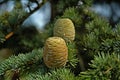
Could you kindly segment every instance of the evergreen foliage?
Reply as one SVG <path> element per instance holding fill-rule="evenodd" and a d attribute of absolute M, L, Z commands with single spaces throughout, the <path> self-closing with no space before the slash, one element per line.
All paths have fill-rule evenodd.
<path fill-rule="evenodd" d="M 110 25 L 109 20 L 106 20 L 106 18 L 100 16 L 91 11 L 90 7 L 94 1 L 90 0 L 66 0 L 68 1 L 62 0 L 58 1 L 54 0 L 50 0 L 53 9 L 52 18 L 49 24 L 46 25 L 44 31 L 41 31 L 41 33 L 37 32 L 37 30 L 32 26 L 25 28 L 22 24 L 29 16 L 40 8 L 47 0 L 45 0 L 40 4 L 35 0 L 30 0 L 30 3 L 37 3 L 37 7 L 33 10 L 32 10 L 28 13 L 24 12 L 21 5 L 19 1 L 15 1 L 15 8 L 10 12 L 5 12 L 0 15 L 0 50 L 7 48 L 13 51 L 13 55 L 6 59 L 0 62 L 0 80 L 119 80 L 120 78 L 120 28 L 120 24 L 117 24 L 115 28 L 114 28 Z M 50 37 L 54 37 L 54 32 L 55 22 L 59 19 L 66 19 L 66 18 L 71 20 L 73 23 L 75 27 L 75 39 L 70 42 L 66 42 L 66 46 L 68 49 L 68 58 L 64 67 L 58 68 L 48 68 L 45 64 L 43 60 L 43 50 L 45 43 L 46 39 Z M 58 24 L 57 27 L 61 26 L 61 24 Z M 5 53 L 0 53 L 0 54 L 4 54 Z M 28 9 L 30 5 L 31 4 L 29 4 Z"/>
<path fill-rule="evenodd" d="M 78 62 L 79 61 L 77 57 L 77 53 L 78 53 L 76 48 L 75 43 L 69 43 L 67 44 L 68 48 L 68 61 L 66 67 L 73 68 L 75 68 Z"/>
<path fill-rule="evenodd" d="M 20 54 L 17 56 L 12 56 L 8 59 L 4 60 L 6 61 L 1 62 L 0 67 L 0 75 L 4 74 L 5 71 L 12 69 L 16 69 L 21 67 L 22 66 L 23 66 L 35 63 L 39 60 L 42 60 L 42 50 L 34 50 L 30 53 L 24 54 Z"/>
<path fill-rule="evenodd" d="M 94 60 L 91 61 L 90 66 L 92 69 L 90 69 L 84 72 L 81 72 L 80 76 L 80 80 L 93 80 L 91 79 L 98 80 L 119 80 L 120 78 L 120 73 L 119 68 L 120 70 L 120 64 L 119 66 L 120 62 L 120 55 L 113 52 L 113 53 L 110 54 L 112 55 L 105 53 L 102 52 L 101 54 L 99 53 L 98 55 L 94 56 Z"/>

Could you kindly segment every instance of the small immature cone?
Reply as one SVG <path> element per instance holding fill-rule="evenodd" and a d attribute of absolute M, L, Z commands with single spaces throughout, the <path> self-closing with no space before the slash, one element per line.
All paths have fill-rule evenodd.
<path fill-rule="evenodd" d="M 63 39 L 59 37 L 51 37 L 47 39 L 44 46 L 44 50 L 43 53 L 44 51 L 43 58 L 44 62 L 48 68 L 56 68 L 64 66 L 66 64 L 68 55 L 68 49 L 64 40 L 65 39 Z"/>
<path fill-rule="evenodd" d="M 73 22 L 69 19 L 67 18 L 63 18 L 65 19 L 58 19 L 55 24 L 54 27 L 54 31 L 53 29 L 54 33 L 53 31 L 54 35 L 55 36 L 62 37 L 66 42 L 70 42 L 74 40 L 75 36 L 75 30 Z"/>
<path fill-rule="evenodd" d="M 12 50 L 11 50 L 7 48 L 2 48 L 4 49 L 0 49 L 0 62 L 3 61 L 13 55 L 13 54 Z"/>

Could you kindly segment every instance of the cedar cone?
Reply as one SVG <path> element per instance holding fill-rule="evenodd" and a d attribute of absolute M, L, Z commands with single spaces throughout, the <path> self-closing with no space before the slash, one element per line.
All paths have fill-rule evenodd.
<path fill-rule="evenodd" d="M 54 35 L 55 36 L 62 37 L 66 42 L 70 42 L 74 40 L 75 36 L 75 30 L 73 22 L 69 19 L 67 18 L 63 19 L 58 19 L 55 24 L 54 27 L 54 31 L 53 29 L 54 33 L 53 31 Z"/>
<path fill-rule="evenodd" d="M 43 50 L 44 55 L 43 53 L 43 59 L 45 63 L 48 68 L 56 68 L 64 66 L 66 64 L 68 55 L 68 49 L 65 42 L 62 38 L 58 37 L 51 37 L 47 39 L 44 46 L 44 52 Z"/>

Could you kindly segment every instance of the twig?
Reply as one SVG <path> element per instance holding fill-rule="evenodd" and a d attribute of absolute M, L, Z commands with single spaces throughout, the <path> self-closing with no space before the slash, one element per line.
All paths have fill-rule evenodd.
<path fill-rule="evenodd" d="M 5 36 L 5 38 L 6 40 L 10 38 L 14 33 L 15 32 L 11 32 Z"/>
<path fill-rule="evenodd" d="M 1 4 L 6 3 L 10 0 L 2 0 L 4 1 L 0 2 L 0 5 L 3 5 Z"/>
<path fill-rule="evenodd" d="M 44 5 L 45 1 L 42 2 L 42 3 L 33 10 L 28 14 L 27 15 L 22 18 L 24 19 L 19 20 L 19 22 L 14 26 L 16 26 L 23 23 L 28 17 L 36 11 L 43 5 Z"/>

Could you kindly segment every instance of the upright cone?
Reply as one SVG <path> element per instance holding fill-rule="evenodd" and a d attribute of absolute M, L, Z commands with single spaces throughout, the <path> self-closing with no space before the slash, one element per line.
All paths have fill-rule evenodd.
<path fill-rule="evenodd" d="M 67 42 L 70 42 L 74 40 L 75 36 L 75 31 L 73 22 L 69 19 L 67 18 L 63 19 L 58 19 L 55 24 L 54 27 L 54 36 L 61 37 Z"/>
<path fill-rule="evenodd" d="M 55 68 L 64 66 L 66 64 L 68 55 L 68 49 L 65 42 L 62 38 L 58 37 L 51 37 L 47 39 L 44 46 L 44 51 L 42 52 L 44 52 L 43 56 L 44 62 L 48 68 Z"/>

